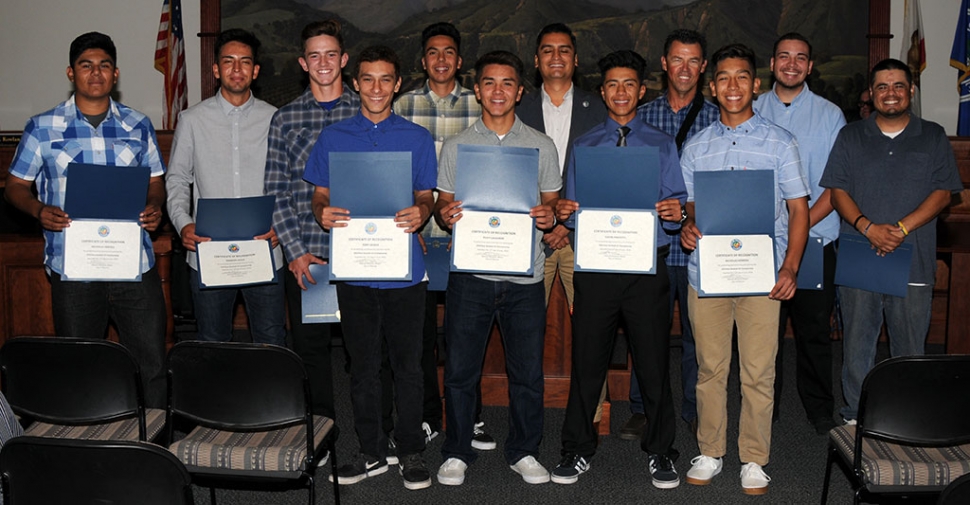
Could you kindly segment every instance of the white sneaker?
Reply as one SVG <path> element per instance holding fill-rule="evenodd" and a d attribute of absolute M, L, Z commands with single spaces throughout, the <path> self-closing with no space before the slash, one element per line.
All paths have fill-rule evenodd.
<path fill-rule="evenodd" d="M 463 484 L 467 467 L 466 463 L 457 458 L 448 458 L 439 468 L 437 475 L 437 479 L 440 484 L 445 485 L 457 486 Z"/>
<path fill-rule="evenodd" d="M 433 431 L 428 422 L 422 422 L 421 426 L 423 431 L 425 435 L 425 443 L 431 443 L 429 442 L 439 435 L 439 431 Z"/>
<path fill-rule="evenodd" d="M 843 425 L 846 426 L 856 426 L 857 424 L 857 420 L 855 419 L 843 419 Z"/>
<path fill-rule="evenodd" d="M 755 463 L 747 463 L 742 466 L 740 474 L 742 487 L 745 494 L 752 495 L 761 495 L 766 493 L 768 489 L 768 484 L 771 479 L 766 475 L 761 466 Z"/>
<path fill-rule="evenodd" d="M 328 464 L 330 457 L 330 453 L 328 449 L 320 458 L 317 464 L 317 468 L 323 467 Z"/>
<path fill-rule="evenodd" d="M 532 456 L 525 456 L 513 465 L 509 465 L 511 469 L 522 476 L 523 480 L 529 484 L 540 484 L 550 482 L 550 473 Z"/>
<path fill-rule="evenodd" d="M 706 485 L 710 483 L 713 477 L 719 474 L 723 466 L 722 458 L 715 458 L 703 455 L 699 455 L 691 460 L 692 466 L 686 475 L 686 480 L 689 484 L 696 485 Z"/>

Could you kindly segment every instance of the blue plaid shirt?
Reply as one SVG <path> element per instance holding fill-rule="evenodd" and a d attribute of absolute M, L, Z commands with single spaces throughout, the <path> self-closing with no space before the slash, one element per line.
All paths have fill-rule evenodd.
<path fill-rule="evenodd" d="M 675 112 L 671 109 L 666 92 L 654 100 L 643 105 L 638 108 L 638 117 L 648 123 L 670 135 L 675 137 L 679 131 L 689 112 L 691 106 L 686 106 Z M 719 107 L 706 99 L 702 108 L 688 132 L 685 142 L 699 132 L 712 123 L 719 120 Z M 671 242 L 670 253 L 666 259 L 666 265 L 684 267 L 688 266 L 689 254 L 680 245 L 680 231 L 673 232 L 667 231 Z"/>
<path fill-rule="evenodd" d="M 50 110 L 29 119 L 9 170 L 11 175 L 27 181 L 35 181 L 39 200 L 45 204 L 63 208 L 69 164 L 78 163 L 127 167 L 149 167 L 151 177 L 161 177 L 166 172 L 157 147 L 155 131 L 148 117 L 111 99 L 107 116 L 95 129 L 77 108 L 73 96 Z M 45 265 L 56 273 L 63 274 L 64 233 L 45 230 Z M 151 238 L 143 228 L 142 233 L 143 248 L 141 262 L 141 272 L 146 272 L 155 264 Z"/>
<path fill-rule="evenodd" d="M 273 219 L 273 225 L 288 261 L 292 261 L 308 253 L 324 258 L 329 258 L 329 240 L 313 216 L 311 203 L 314 186 L 303 180 L 305 166 L 312 150 L 324 127 L 356 115 L 360 107 L 359 96 L 344 83 L 342 94 L 337 105 L 330 112 L 320 106 L 309 88 L 300 96 L 278 110 L 272 118 L 268 136 L 266 165 L 264 175 L 264 193 L 276 197 Z"/>

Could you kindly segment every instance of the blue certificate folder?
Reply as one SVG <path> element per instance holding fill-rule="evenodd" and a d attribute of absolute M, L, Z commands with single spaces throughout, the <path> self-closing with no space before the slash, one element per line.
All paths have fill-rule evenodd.
<path fill-rule="evenodd" d="M 797 289 L 821 290 L 823 287 L 823 270 L 824 264 L 823 251 L 824 247 L 822 238 L 809 236 L 801 262 L 797 276 Z"/>
<path fill-rule="evenodd" d="M 448 280 L 451 260 L 450 259 L 451 254 L 448 246 L 451 241 L 451 237 L 429 237 L 424 239 L 427 252 L 424 258 L 429 281 L 427 291 L 446 291 Z"/>
<path fill-rule="evenodd" d="M 727 171 L 694 172 L 695 217 L 696 225 L 702 234 L 721 235 L 766 235 L 774 236 L 775 193 L 774 182 L 774 172 L 770 170 L 735 170 Z"/>
<path fill-rule="evenodd" d="M 500 212 L 528 213 L 536 204 L 538 189 L 539 151 L 534 148 L 466 145 L 457 145 L 455 199 L 462 201 L 462 207 L 472 210 L 490 210 Z"/>
<path fill-rule="evenodd" d="M 412 177 L 411 152 L 331 152 L 329 156 L 330 206 L 348 209 L 353 217 L 393 217 L 397 212 L 414 204 Z"/>
<path fill-rule="evenodd" d="M 320 323 L 334 323 L 340 321 L 338 301 L 336 291 L 336 286 L 328 281 L 330 274 L 330 266 L 326 264 L 309 264 L 310 275 L 315 279 L 316 285 L 304 280 L 307 290 L 301 292 L 302 319 L 303 324 Z"/>
<path fill-rule="evenodd" d="M 196 212 L 196 234 L 216 240 L 250 240 L 255 236 L 267 233 L 272 228 L 272 217 L 275 199 L 271 194 L 257 197 L 235 198 L 203 198 L 198 201 Z"/>
<path fill-rule="evenodd" d="M 124 167 L 71 163 L 67 169 L 67 186 L 65 190 L 64 211 L 73 219 L 108 219 L 130 221 L 138 221 L 140 213 L 145 209 L 150 173 L 150 167 Z"/>
<path fill-rule="evenodd" d="M 576 147 L 575 152 L 576 159 L 575 188 L 576 200 L 585 208 L 654 209 L 659 196 L 659 148 L 652 146 L 633 146 L 619 149 L 615 147 Z"/>
<path fill-rule="evenodd" d="M 901 297 L 906 297 L 913 251 L 911 244 L 903 243 L 891 253 L 884 256 L 878 256 L 866 237 L 842 233 L 839 238 L 835 277 L 835 284 Z"/>

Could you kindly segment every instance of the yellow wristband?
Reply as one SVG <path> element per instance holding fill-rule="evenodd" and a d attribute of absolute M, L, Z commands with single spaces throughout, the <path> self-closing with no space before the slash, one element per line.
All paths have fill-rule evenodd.
<path fill-rule="evenodd" d="M 903 221 L 899 221 L 898 220 L 897 225 L 902 231 L 904 235 L 904 236 L 908 236 L 909 232 L 908 231 L 902 222 Z"/>

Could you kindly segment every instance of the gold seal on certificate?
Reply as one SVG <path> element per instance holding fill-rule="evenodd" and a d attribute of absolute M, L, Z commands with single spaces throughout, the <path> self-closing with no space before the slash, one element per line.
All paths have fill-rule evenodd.
<path fill-rule="evenodd" d="M 704 235 L 699 239 L 695 254 L 699 254 L 699 279 L 701 296 L 719 296 L 764 295 L 770 292 L 776 281 L 776 274 L 773 239 L 768 235 Z"/>
<path fill-rule="evenodd" d="M 513 274 L 530 274 L 533 267 L 534 223 L 529 214 L 470 210 L 465 209 L 462 213 L 462 219 L 455 224 L 453 234 L 453 271 L 462 271 Z"/>
<path fill-rule="evenodd" d="M 656 211 L 649 210 L 586 209 L 581 209 L 576 215 L 575 271 L 655 274 L 656 258 Z"/>
<path fill-rule="evenodd" d="M 383 218 L 370 218 L 362 217 L 349 220 L 346 227 L 331 228 L 331 271 L 333 280 L 378 281 L 382 280 L 399 281 L 411 280 L 411 248 L 412 236 L 403 229 L 398 227 L 393 217 Z"/>
<path fill-rule="evenodd" d="M 236 241 L 216 241 L 198 242 L 197 247 L 200 281 L 203 288 L 225 287 L 269 283 L 275 279 L 275 273 L 270 242 L 266 240 L 240 240 Z"/>
<path fill-rule="evenodd" d="M 76 219 L 71 222 L 71 226 L 64 229 L 64 278 L 73 281 L 138 281 L 141 275 L 142 239 L 142 229 L 137 221 L 126 221 Z"/>

